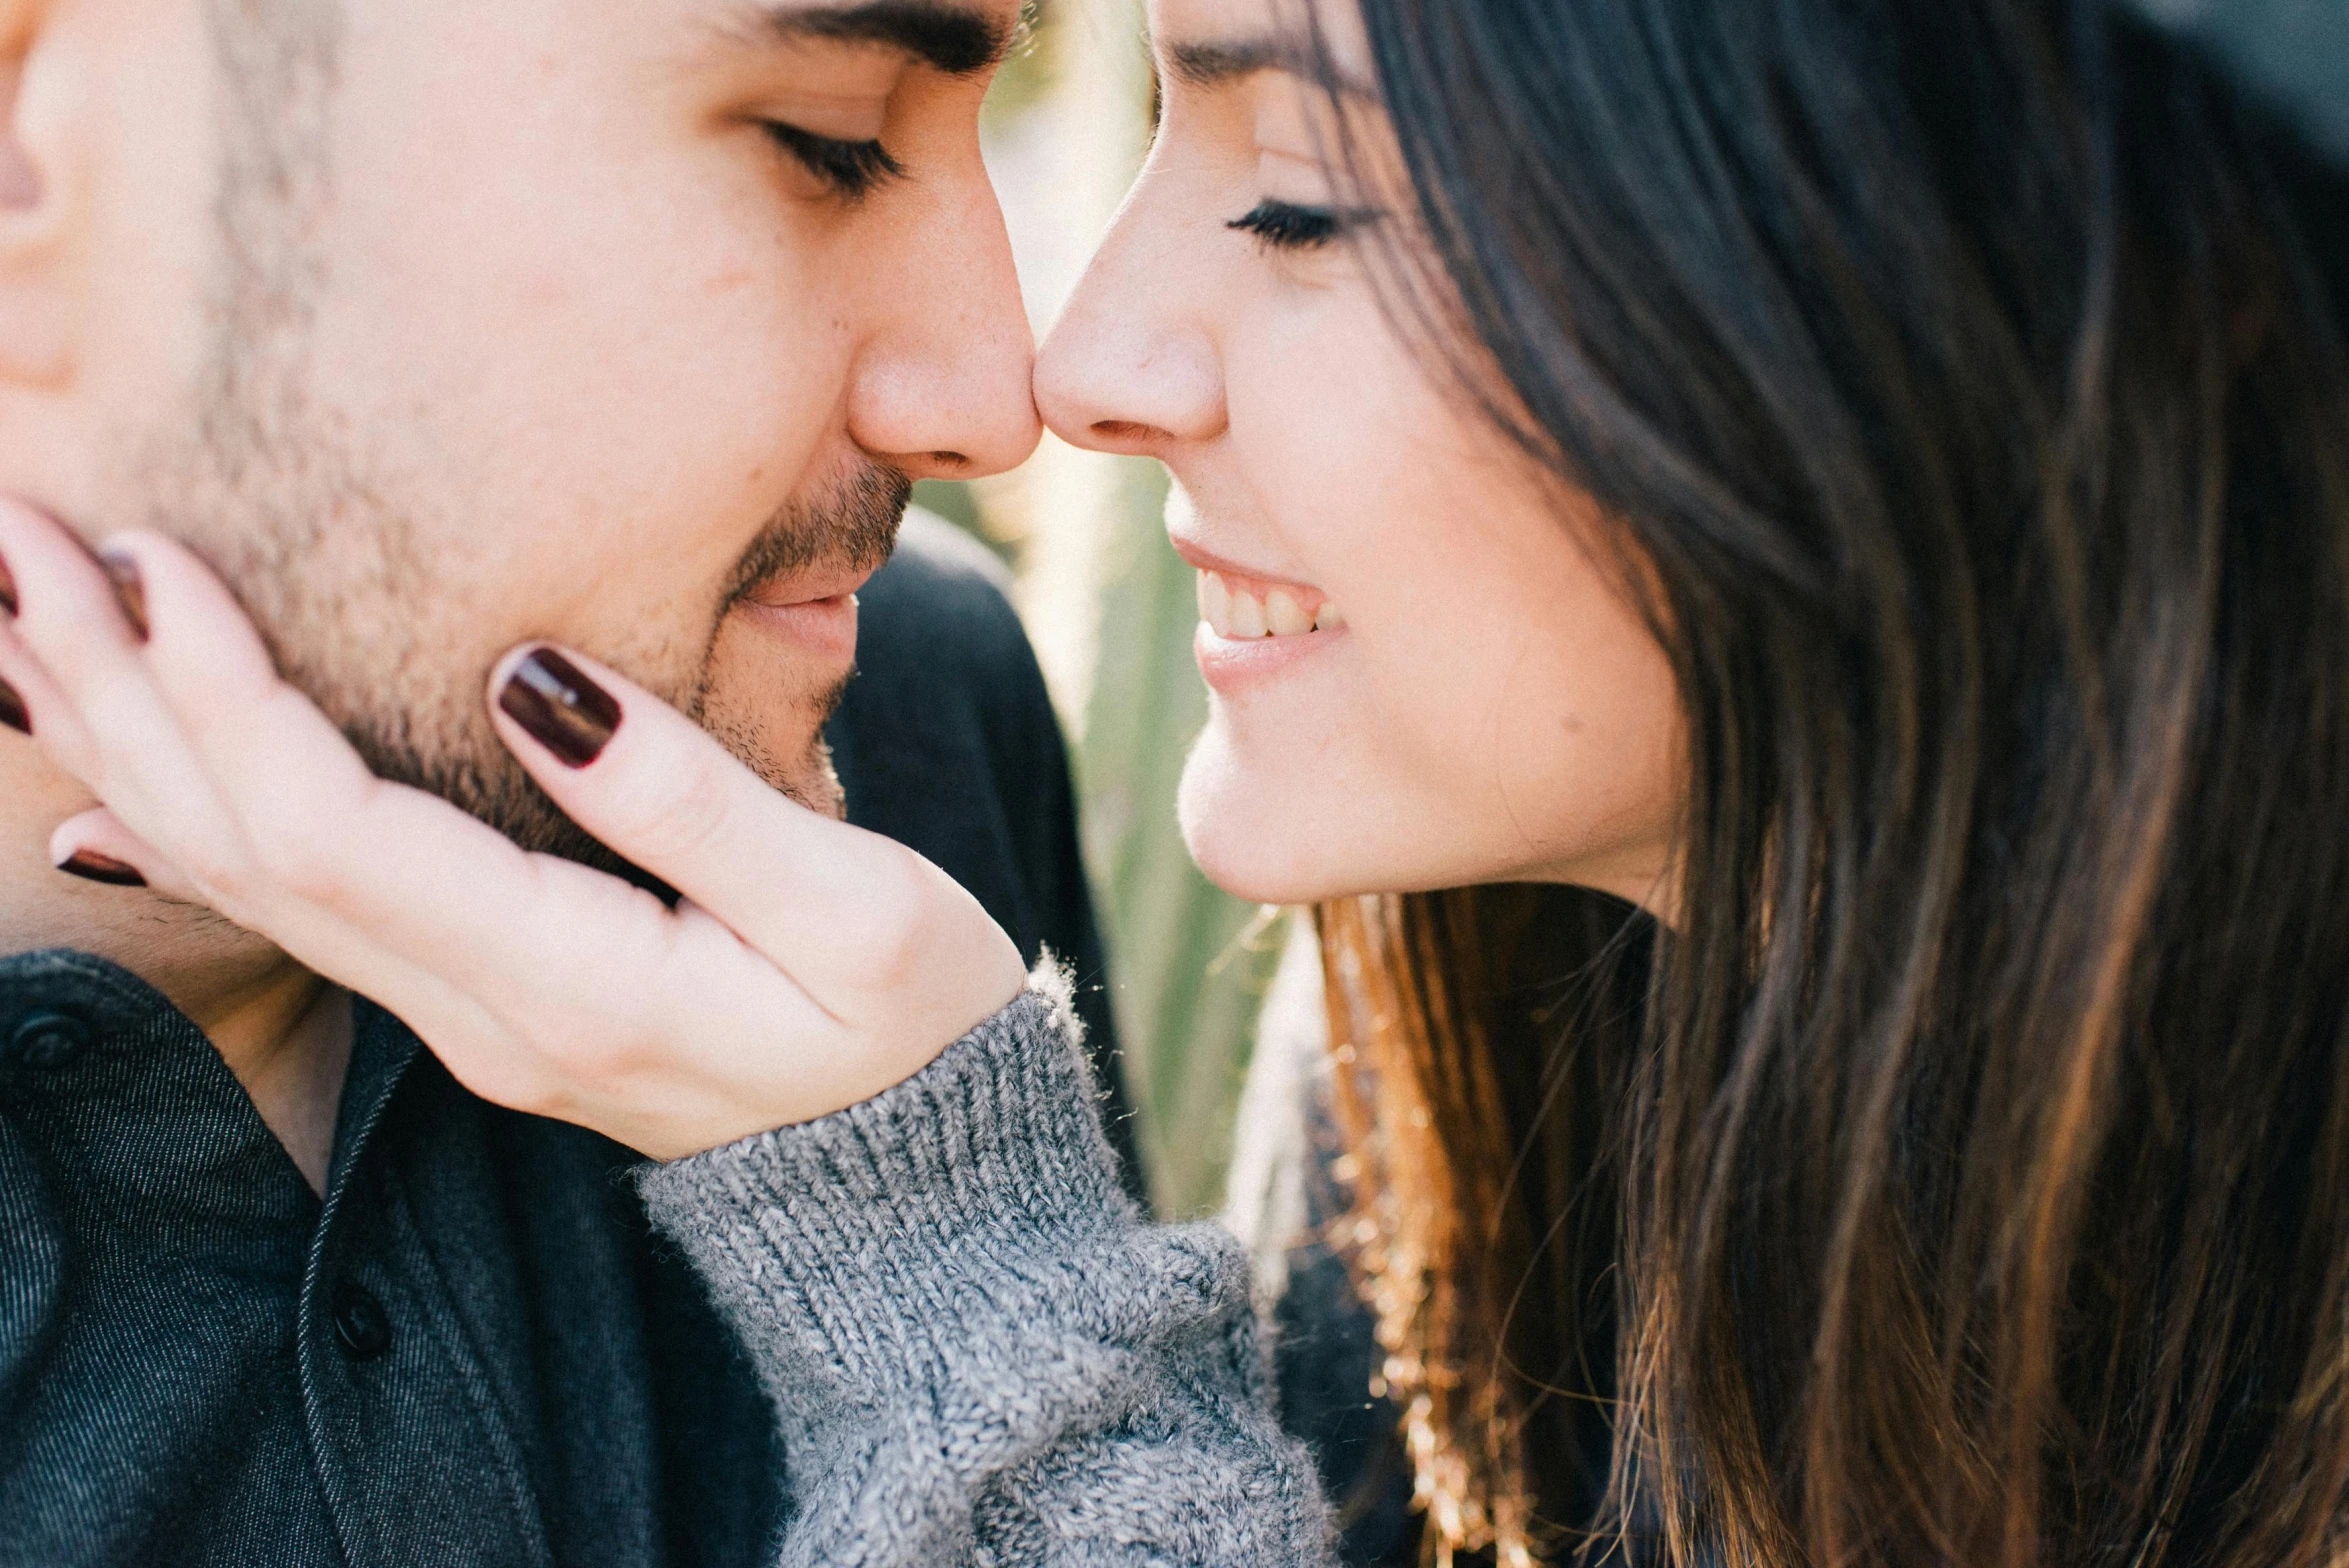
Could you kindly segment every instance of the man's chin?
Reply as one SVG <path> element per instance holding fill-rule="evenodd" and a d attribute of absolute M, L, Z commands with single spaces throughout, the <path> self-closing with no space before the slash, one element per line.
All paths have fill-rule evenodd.
<path fill-rule="evenodd" d="M 812 811 L 836 821 L 846 821 L 847 803 L 845 789 L 838 776 L 830 747 L 820 739 L 810 760 L 809 768 L 799 785 L 778 785 L 783 793 Z"/>
<path fill-rule="evenodd" d="M 779 793 L 811 811 L 834 820 L 846 820 L 846 793 L 837 773 L 832 750 L 820 733 L 797 766 L 787 770 L 772 769 L 745 755 L 741 759 Z"/>

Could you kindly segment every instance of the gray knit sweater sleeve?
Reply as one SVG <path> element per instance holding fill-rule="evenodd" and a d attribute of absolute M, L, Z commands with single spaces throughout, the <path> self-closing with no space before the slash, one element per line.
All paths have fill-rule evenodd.
<path fill-rule="evenodd" d="M 1062 985 L 1039 984 L 908 1082 L 848 1111 L 647 1171 L 641 1183 L 654 1223 L 685 1250 L 750 1353 L 779 1414 L 792 1507 L 780 1554 L 787 1565 L 1326 1564 L 1328 1523 L 1308 1454 L 1280 1431 L 1272 1411 L 1241 1247 L 1219 1226 L 1145 1226 L 1120 1188 Z"/>

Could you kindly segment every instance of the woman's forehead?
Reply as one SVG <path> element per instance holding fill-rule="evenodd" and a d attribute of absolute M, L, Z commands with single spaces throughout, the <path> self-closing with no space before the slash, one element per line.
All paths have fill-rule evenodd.
<path fill-rule="evenodd" d="M 1265 71 L 1281 71 L 1321 81 L 1347 91 L 1368 94 L 1373 75 L 1366 34 L 1356 0 L 1150 0 L 1149 17 L 1154 47 L 1162 71 L 1202 85 Z"/>

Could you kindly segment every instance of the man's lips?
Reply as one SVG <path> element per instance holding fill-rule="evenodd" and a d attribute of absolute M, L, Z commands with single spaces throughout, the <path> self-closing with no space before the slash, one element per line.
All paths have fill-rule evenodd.
<path fill-rule="evenodd" d="M 735 613 L 793 645 L 798 651 L 837 664 L 844 674 L 855 660 L 858 624 L 858 593 L 873 575 L 873 569 L 851 570 L 815 568 L 786 574 L 755 586 L 735 603 Z"/>
<path fill-rule="evenodd" d="M 755 585 L 742 596 L 741 602 L 768 608 L 785 609 L 855 596 L 867 584 L 878 568 L 811 567 L 782 574 Z"/>

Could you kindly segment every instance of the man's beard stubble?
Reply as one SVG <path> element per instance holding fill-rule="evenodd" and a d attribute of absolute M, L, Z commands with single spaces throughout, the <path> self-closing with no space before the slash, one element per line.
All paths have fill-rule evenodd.
<path fill-rule="evenodd" d="M 834 817 L 845 815 L 844 795 L 824 732 L 844 698 L 855 672 L 818 690 L 769 694 L 762 704 L 756 691 L 737 692 L 719 679 L 726 675 L 773 674 L 768 670 L 730 665 L 719 659 L 719 643 L 734 612 L 761 587 L 806 572 L 870 574 L 891 557 L 913 487 L 903 472 L 869 464 L 811 504 L 793 503 L 761 532 L 738 560 L 703 653 L 700 683 L 682 710 L 773 787 L 810 808 Z M 798 762 L 774 755 L 759 713 L 788 705 L 813 715 L 811 746 Z"/>
<path fill-rule="evenodd" d="M 408 518 L 386 505 L 320 431 L 281 428 L 235 453 L 205 452 L 194 471 L 209 478 L 150 492 L 177 497 L 155 521 L 204 553 L 254 619 L 284 677 L 326 711 L 377 776 L 431 792 L 495 827 L 525 849 L 555 854 L 641 881 L 642 874 L 567 818 L 496 737 L 483 695 L 488 665 L 456 651 L 476 644 L 462 636 L 434 638 L 450 606 L 466 603 L 464 580 L 427 559 Z M 819 497 L 789 503 L 754 538 L 713 596 L 686 676 L 662 675 L 656 649 L 584 648 L 683 712 L 772 787 L 811 809 L 838 817 L 845 799 L 823 731 L 846 693 L 846 679 L 813 684 L 778 663 L 720 662 L 727 619 L 760 586 L 802 569 L 870 572 L 891 554 L 912 485 L 897 471 L 869 464 Z M 253 419 L 215 405 L 199 426 L 208 435 L 260 435 Z M 280 414 L 301 405 L 280 397 Z"/>
<path fill-rule="evenodd" d="M 682 690 L 663 691 L 616 654 L 604 660 L 684 713 L 768 785 L 807 808 L 837 819 L 845 814 L 845 796 L 825 732 L 855 675 L 812 684 L 785 668 L 729 664 L 718 657 L 728 620 L 754 590 L 787 574 L 809 569 L 865 573 L 878 569 L 891 555 L 911 490 L 910 480 L 896 471 L 870 465 L 812 502 L 795 500 L 766 525 L 739 558 L 707 626 L 693 678 Z M 562 814 L 488 728 L 478 696 L 487 671 L 470 671 L 462 690 L 477 696 L 464 731 L 476 737 L 469 746 L 419 737 L 405 715 L 365 712 L 357 703 L 325 697 L 333 683 L 301 684 L 335 718 L 377 775 L 428 790 L 493 826 L 526 849 L 554 854 L 642 881 L 637 870 Z M 795 754 L 777 750 L 777 734 L 799 735 L 803 725 L 809 739 Z"/>

